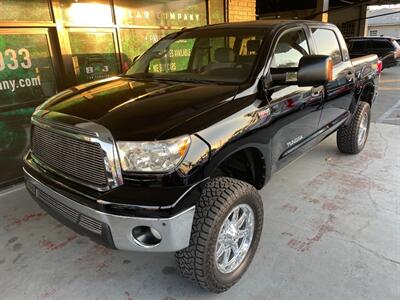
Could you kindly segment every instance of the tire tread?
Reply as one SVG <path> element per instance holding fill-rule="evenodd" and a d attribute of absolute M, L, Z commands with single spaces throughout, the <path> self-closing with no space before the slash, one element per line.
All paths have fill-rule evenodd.
<path fill-rule="evenodd" d="M 349 125 L 342 126 L 337 132 L 337 146 L 340 152 L 348 154 L 356 154 L 362 151 L 365 144 L 361 147 L 358 144 L 357 137 L 358 139 L 358 128 L 360 124 L 363 114 L 367 109 L 369 116 L 368 122 L 370 119 L 370 105 L 366 102 L 360 102 Z"/>
<path fill-rule="evenodd" d="M 243 193 L 249 193 L 259 201 L 262 210 L 262 204 L 261 199 L 256 189 L 249 184 L 229 177 L 218 177 L 210 180 L 203 189 L 200 199 L 196 206 L 195 216 L 193 220 L 191 240 L 188 247 L 182 250 L 178 251 L 175 255 L 179 270 L 182 276 L 213 292 L 219 293 L 225 291 L 233 285 L 240 277 L 236 281 L 225 284 L 216 281 L 212 272 L 206 272 L 211 269 L 210 262 L 207 258 L 206 250 L 209 243 L 213 243 L 216 238 L 212 236 L 213 227 L 220 218 L 221 213 L 226 212 Z"/>

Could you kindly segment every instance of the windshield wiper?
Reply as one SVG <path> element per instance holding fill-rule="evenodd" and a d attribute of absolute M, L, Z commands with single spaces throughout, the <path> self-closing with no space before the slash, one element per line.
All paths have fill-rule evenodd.
<path fill-rule="evenodd" d="M 141 73 L 137 74 L 123 74 L 119 76 L 124 77 L 126 77 L 136 79 L 153 79 L 154 75 L 152 75 L 148 73 Z"/>
<path fill-rule="evenodd" d="M 189 83 L 205 83 L 220 84 L 225 82 L 219 81 L 209 80 L 205 79 L 191 78 L 172 78 L 156 77 L 151 78 L 157 80 L 158 80 L 182 82 Z"/>
<path fill-rule="evenodd" d="M 204 79 L 192 78 L 179 78 L 161 77 L 157 77 L 150 73 L 141 73 L 139 74 L 133 74 L 131 75 L 123 74 L 122 77 L 127 77 L 140 80 L 141 79 L 149 79 L 161 81 L 171 81 L 189 83 L 206 83 L 219 84 L 223 84 L 227 82 Z"/>

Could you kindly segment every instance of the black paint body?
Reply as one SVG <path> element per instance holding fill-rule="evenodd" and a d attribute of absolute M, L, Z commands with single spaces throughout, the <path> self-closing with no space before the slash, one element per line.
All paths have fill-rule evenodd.
<path fill-rule="evenodd" d="M 176 170 L 168 174 L 124 174 L 124 185 L 106 192 L 98 192 L 45 171 L 35 164 L 28 154 L 25 160 L 25 168 L 34 176 L 50 187 L 74 200 L 102 211 L 124 215 L 169 217 L 197 203 L 204 184 L 216 171 L 222 163 L 237 153 L 242 153 L 249 159 L 249 181 L 259 189 L 263 187 L 274 172 L 310 149 L 351 119 L 352 113 L 365 89 L 372 89 L 374 96 L 370 99 L 371 105 L 375 98 L 379 76 L 374 67 L 377 59 L 367 58 L 353 66 L 344 41 L 336 26 L 322 23 L 299 21 L 283 21 L 263 22 L 213 25 L 191 30 L 207 30 L 237 27 L 263 31 L 266 36 L 255 69 L 246 83 L 238 85 L 199 83 L 165 82 L 154 80 L 135 80 L 122 76 L 71 88 L 43 105 L 41 110 L 56 111 L 98 123 L 109 129 L 116 141 L 145 141 L 166 139 L 188 134 L 193 138 L 187 155 Z M 333 80 L 323 86 L 310 86 L 300 87 L 296 85 L 270 87 L 266 91 L 261 83 L 270 71 L 271 55 L 278 39 L 286 30 L 299 27 L 305 30 L 312 55 L 317 53 L 311 34 L 311 27 L 326 27 L 335 31 L 339 38 L 344 61 L 335 67 Z M 92 199 L 104 200 L 116 205 L 101 205 Z"/>

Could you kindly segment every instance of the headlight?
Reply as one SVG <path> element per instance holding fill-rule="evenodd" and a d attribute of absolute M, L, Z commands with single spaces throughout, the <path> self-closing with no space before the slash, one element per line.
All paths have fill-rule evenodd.
<path fill-rule="evenodd" d="M 190 145 L 191 140 L 189 136 L 184 136 L 167 140 L 146 142 L 132 142 L 118 141 L 117 146 L 121 162 L 121 166 L 124 171 L 131 172 L 167 172 L 173 170 L 183 159 Z"/>

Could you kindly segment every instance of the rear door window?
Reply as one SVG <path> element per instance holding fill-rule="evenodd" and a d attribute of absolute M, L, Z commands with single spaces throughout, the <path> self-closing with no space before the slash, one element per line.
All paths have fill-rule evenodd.
<path fill-rule="evenodd" d="M 359 52 L 363 51 L 366 45 L 366 41 L 359 40 L 349 41 L 349 50 L 353 52 Z"/>
<path fill-rule="evenodd" d="M 394 45 L 388 41 L 386 40 L 370 40 L 372 41 L 368 41 L 368 48 L 376 50 L 387 50 L 389 51 L 394 50 Z"/>

